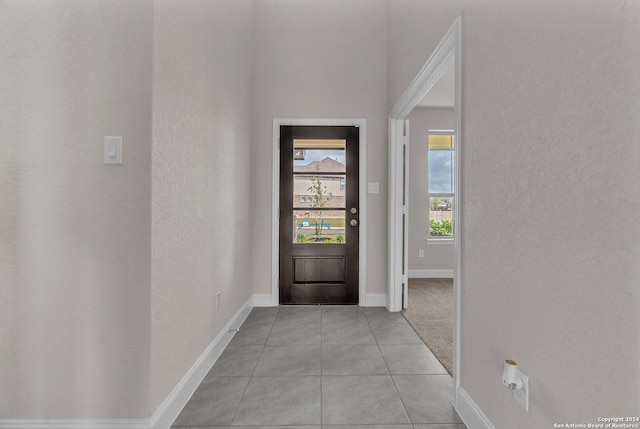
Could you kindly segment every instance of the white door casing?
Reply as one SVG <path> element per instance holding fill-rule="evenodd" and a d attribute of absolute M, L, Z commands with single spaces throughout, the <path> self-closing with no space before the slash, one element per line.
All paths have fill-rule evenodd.
<path fill-rule="evenodd" d="M 463 148 L 461 129 L 461 18 L 458 17 L 440 42 L 414 80 L 390 112 L 389 117 L 389 234 L 388 247 L 389 269 L 387 307 L 389 311 L 400 311 L 402 306 L 403 266 L 403 244 L 407 241 L 406 230 L 403 226 L 403 179 L 402 148 L 404 140 L 405 119 L 426 93 L 430 90 L 452 63 L 454 68 L 454 126 L 456 141 L 454 178 L 456 189 L 454 196 L 454 223 L 455 227 L 454 250 L 455 258 L 453 292 L 454 296 L 453 321 L 453 402 L 455 407 L 460 387 L 460 361 L 459 357 L 460 345 L 460 300 L 462 283 L 461 274 L 461 214 L 462 209 L 461 198 L 462 191 L 460 179 L 462 170 L 461 155 Z"/>
<path fill-rule="evenodd" d="M 356 126 L 360 128 L 359 133 L 359 218 L 361 227 L 359 235 L 359 306 L 367 306 L 366 285 L 366 212 L 366 199 L 367 195 L 366 188 L 366 119 L 324 118 L 274 118 L 273 123 L 272 202 L 272 256 L 271 279 L 272 285 L 271 306 L 279 306 L 279 238 L 280 164 L 280 153 L 279 149 L 280 133 L 280 126 L 284 125 L 301 126 Z"/>

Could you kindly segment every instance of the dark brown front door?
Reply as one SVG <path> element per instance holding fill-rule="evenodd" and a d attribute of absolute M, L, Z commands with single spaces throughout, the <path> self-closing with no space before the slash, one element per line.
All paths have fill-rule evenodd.
<path fill-rule="evenodd" d="M 352 126 L 280 126 L 280 247 L 279 270 L 280 304 L 358 304 L 359 210 L 358 160 L 359 128 Z"/>

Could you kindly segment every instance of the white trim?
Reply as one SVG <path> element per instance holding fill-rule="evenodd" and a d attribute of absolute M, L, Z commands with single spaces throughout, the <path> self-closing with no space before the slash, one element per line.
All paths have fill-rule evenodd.
<path fill-rule="evenodd" d="M 402 253 L 403 249 L 402 222 L 403 207 L 402 188 L 402 163 L 401 152 L 404 141 L 404 134 L 405 120 L 389 118 L 389 176 L 388 196 L 389 200 L 388 213 L 388 220 L 389 224 L 388 233 L 388 287 L 387 310 L 394 312 L 400 311 L 402 306 L 402 298 L 403 266 Z M 397 172 L 401 175 L 396 177 Z"/>
<path fill-rule="evenodd" d="M 84 420 L 80 419 L 76 420 L 64 420 L 60 419 L 52 420 L 8 420 L 0 420 L 0 428 L 5 429 L 149 429 L 150 421 L 145 419 L 133 420 Z"/>
<path fill-rule="evenodd" d="M 404 192 L 402 211 L 403 223 L 407 231 L 410 224 L 409 206 L 410 196 L 410 186 L 409 182 L 410 174 L 410 150 L 409 146 L 410 138 L 410 121 L 405 118 L 404 127 L 403 145 L 404 153 L 401 151 L 403 171 L 402 180 L 402 188 Z M 408 234 L 402 239 L 403 247 L 402 252 L 403 258 L 402 274 L 403 272 L 402 281 L 403 287 L 402 305 L 403 309 L 407 309 L 409 301 L 409 289 L 408 285 L 409 277 L 409 239 Z"/>
<path fill-rule="evenodd" d="M 424 269 L 422 270 L 408 270 L 408 278 L 454 278 L 454 269 Z"/>
<path fill-rule="evenodd" d="M 429 129 L 428 132 L 429 135 L 455 135 L 455 130 L 445 129 Z"/>
<path fill-rule="evenodd" d="M 280 143 L 280 126 L 285 124 L 283 121 L 274 118 L 273 124 L 272 173 L 272 247 L 271 251 L 272 255 L 271 279 L 272 283 L 272 306 L 279 306 L 279 202 L 280 190 L 279 186 L 280 158 L 280 153 L 279 149 Z"/>
<path fill-rule="evenodd" d="M 155 429 L 168 429 L 178 416 L 206 375 L 224 350 L 235 334 L 235 330 L 243 323 L 253 308 L 254 297 L 252 295 L 248 301 L 244 304 L 219 333 L 180 381 L 156 411 L 151 418 L 150 424 L 150 428 Z"/>
<path fill-rule="evenodd" d="M 359 233 L 359 305 L 364 306 L 366 302 L 366 258 L 367 228 L 366 215 L 367 211 L 366 160 L 366 128 L 367 120 L 363 118 L 273 118 L 273 125 L 272 200 L 272 289 L 272 306 L 279 306 L 279 197 L 280 193 L 279 180 L 280 163 L 279 152 L 280 126 L 284 125 L 301 126 L 359 126 L 359 218 L 361 227 Z"/>
<path fill-rule="evenodd" d="M 63 420 L 59 419 L 45 420 L 18 420 L 14 419 L 0 420 L 0 429 L 151 429 L 168 429 L 178 416 L 206 375 L 234 336 L 235 330 L 244 322 L 254 305 L 255 298 L 253 295 L 237 312 L 218 334 L 155 412 L 150 419 L 124 420 L 95 420 L 69 419 Z"/>
<path fill-rule="evenodd" d="M 386 302 L 387 294 L 385 293 L 368 293 L 370 294 L 366 294 L 366 300 L 364 306 L 369 307 L 384 307 L 386 306 Z"/>
<path fill-rule="evenodd" d="M 454 391 L 461 388 L 460 374 L 461 324 L 462 256 L 461 248 L 462 236 L 462 228 L 461 215 L 463 207 L 462 200 L 463 191 L 461 178 L 463 169 L 461 155 L 463 150 L 462 121 L 462 38 L 461 17 L 457 17 L 449 32 L 453 30 L 455 38 L 454 79 L 455 130 L 457 150 L 455 152 L 455 162 L 454 177 L 455 185 L 454 206 L 454 271 L 453 292 L 454 296 L 453 307 L 453 329 L 454 333 L 452 357 L 453 363 L 453 387 Z M 454 406 L 457 401 L 457 397 L 454 393 Z"/>
<path fill-rule="evenodd" d="M 427 237 L 425 240 L 428 246 L 429 245 L 454 245 L 454 238 L 441 238 Z"/>
<path fill-rule="evenodd" d="M 477 405 L 463 388 L 459 387 L 457 390 L 456 410 L 466 425 L 470 429 L 496 429 L 487 417 L 483 413 Z"/>
<path fill-rule="evenodd" d="M 272 294 L 254 294 L 253 297 L 253 303 L 254 307 L 273 307 L 273 301 Z"/>
<path fill-rule="evenodd" d="M 367 123 L 366 119 L 360 119 L 358 124 L 359 128 L 359 183 L 359 220 L 360 224 L 359 235 L 359 292 L 359 304 L 362 305 L 364 300 L 365 304 L 367 299 L 366 286 L 366 264 L 367 260 L 366 256 L 367 242 L 367 182 L 366 165 L 367 167 L 366 148 L 366 143 Z"/>
<path fill-rule="evenodd" d="M 461 196 L 463 191 L 461 184 L 462 169 L 461 154 L 464 148 L 461 132 L 461 84 L 462 80 L 461 65 L 461 17 L 458 17 L 443 38 L 409 87 L 389 113 L 389 233 L 388 246 L 389 264 L 388 309 L 392 311 L 399 311 L 402 303 L 398 298 L 402 294 L 401 286 L 403 279 L 401 268 L 403 259 L 398 254 L 403 238 L 402 218 L 398 214 L 402 193 L 402 169 L 397 160 L 397 153 L 401 140 L 398 130 L 405 118 L 437 81 L 452 63 L 454 67 L 454 107 L 455 121 L 454 126 L 458 150 L 455 151 L 455 173 L 456 192 L 454 196 L 454 224 L 456 228 L 454 240 L 455 266 L 454 264 L 453 339 L 453 383 L 452 400 L 455 407 L 457 399 L 456 391 L 460 386 L 460 375 L 461 307 L 461 232 L 462 226 L 460 213 L 462 212 Z"/>
<path fill-rule="evenodd" d="M 458 17 L 433 52 L 414 80 L 392 109 L 389 115 L 391 119 L 402 119 L 406 118 L 424 96 L 433 86 L 455 60 L 456 38 L 456 34 L 459 30 L 460 17 Z"/>

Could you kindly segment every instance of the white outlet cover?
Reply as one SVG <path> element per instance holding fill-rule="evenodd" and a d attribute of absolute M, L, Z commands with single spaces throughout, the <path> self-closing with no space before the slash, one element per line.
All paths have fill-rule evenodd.
<path fill-rule="evenodd" d="M 518 377 L 523 381 L 523 387 L 520 389 L 513 389 L 513 396 L 517 403 L 528 412 L 529 398 L 529 390 L 528 377 L 522 373 L 519 369 L 516 369 L 517 378 Z"/>

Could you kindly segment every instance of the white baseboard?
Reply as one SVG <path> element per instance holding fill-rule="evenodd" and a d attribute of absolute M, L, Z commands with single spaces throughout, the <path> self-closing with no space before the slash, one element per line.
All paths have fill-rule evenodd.
<path fill-rule="evenodd" d="M 150 421 L 145 419 L 135 420 L 84 420 L 80 419 L 74 420 L 64 420 L 60 419 L 52 420 L 10 420 L 0 420 L 0 428 L 5 429 L 149 429 Z"/>
<path fill-rule="evenodd" d="M 374 293 L 372 294 L 366 294 L 364 302 L 360 306 L 367 307 L 382 307 L 386 306 L 386 294 L 382 293 Z M 271 294 L 253 294 L 253 305 L 256 307 L 270 307 L 274 306 Z"/>
<path fill-rule="evenodd" d="M 425 270 L 408 270 L 408 277 L 411 278 L 453 278 L 454 274 L 452 269 L 427 269 Z"/>
<path fill-rule="evenodd" d="M 231 340 L 234 334 L 231 330 L 236 329 L 242 324 L 249 314 L 254 306 L 254 298 L 253 295 L 220 332 L 194 364 L 157 410 L 151 418 L 149 427 L 152 429 L 168 429 L 178 416 L 204 378 Z"/>
<path fill-rule="evenodd" d="M 217 335 L 207 348 L 164 401 L 150 419 L 128 420 L 10 420 L 0 420 L 0 429 L 168 429 L 178 416 L 204 378 L 231 340 L 235 332 L 231 330 L 238 328 L 244 321 L 254 306 L 254 297 L 252 296 Z"/>
<path fill-rule="evenodd" d="M 0 429 L 168 429 L 178 416 L 204 378 L 231 340 L 234 334 L 231 330 L 240 326 L 254 307 L 268 307 L 273 306 L 271 294 L 254 294 L 224 327 L 159 407 L 150 419 L 126 420 L 20 420 L 0 420 Z M 386 303 L 386 294 L 382 293 L 366 294 L 365 307 L 384 307 Z"/>
<path fill-rule="evenodd" d="M 458 387 L 456 394 L 456 410 L 464 422 L 468 429 L 495 429 L 493 425 L 462 387 Z"/>
<path fill-rule="evenodd" d="M 272 294 L 254 294 L 253 297 L 253 305 L 256 307 L 272 307 L 273 305 Z"/>
<path fill-rule="evenodd" d="M 386 305 L 387 295 L 384 293 L 370 293 L 365 295 L 365 300 L 364 307 L 385 307 Z"/>

